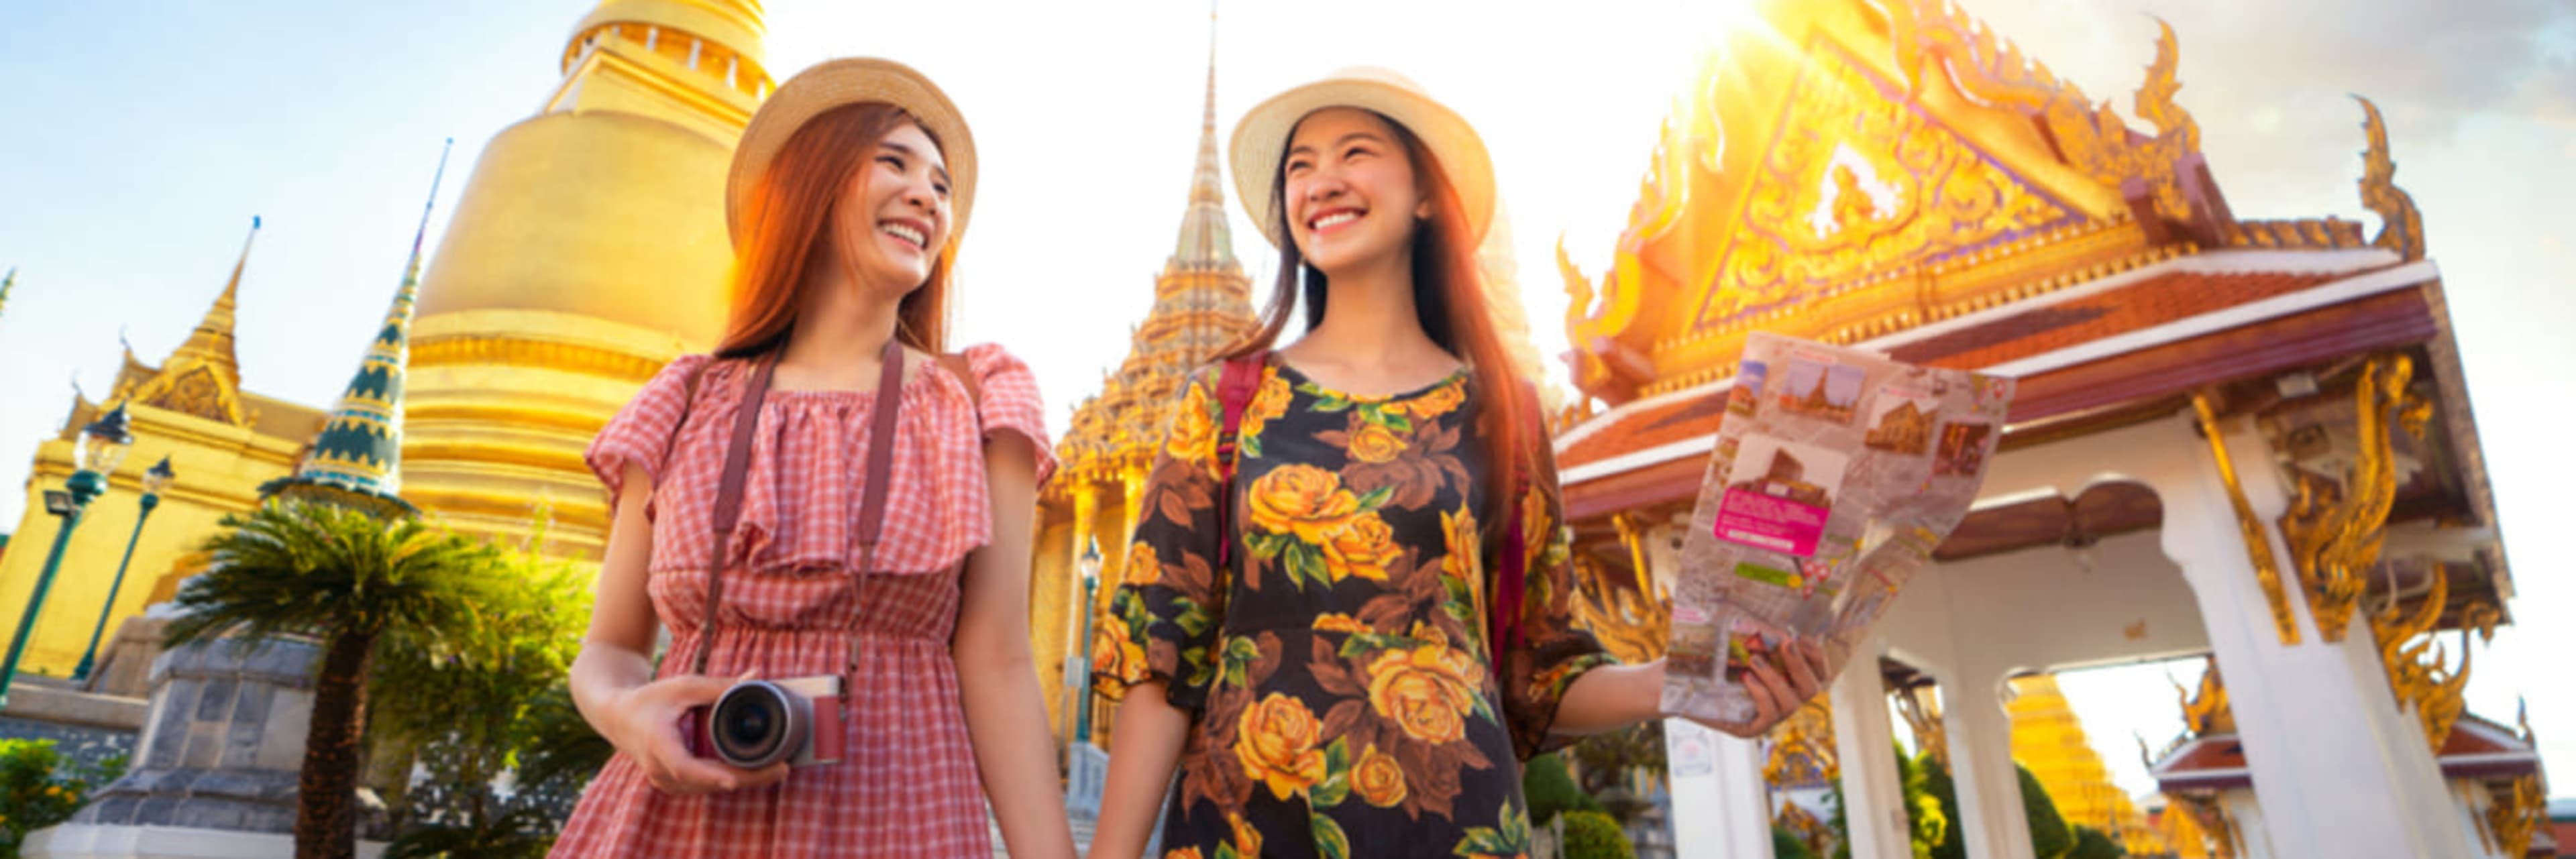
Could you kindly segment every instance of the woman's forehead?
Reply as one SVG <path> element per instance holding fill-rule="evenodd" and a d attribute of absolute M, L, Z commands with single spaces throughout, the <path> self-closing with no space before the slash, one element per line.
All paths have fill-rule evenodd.
<path fill-rule="evenodd" d="M 1335 138 L 1355 132 L 1368 131 L 1392 139 L 1393 127 L 1389 121 L 1374 112 L 1359 108 L 1346 106 L 1330 106 L 1310 112 L 1300 119 L 1290 136 L 1290 144 L 1326 142 L 1325 138 Z"/>

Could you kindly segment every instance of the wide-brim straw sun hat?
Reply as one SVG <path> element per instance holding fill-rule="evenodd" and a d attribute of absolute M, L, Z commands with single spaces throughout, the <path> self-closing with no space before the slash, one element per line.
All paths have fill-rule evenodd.
<path fill-rule="evenodd" d="M 1276 247 L 1290 240 L 1279 233 L 1272 196 L 1287 144 L 1297 124 L 1313 112 L 1334 107 L 1351 107 L 1375 112 L 1405 127 L 1429 150 L 1458 194 L 1472 245 L 1483 242 L 1495 209 L 1495 187 L 1491 159 L 1481 138 L 1459 113 L 1432 98 L 1413 81 L 1393 71 L 1374 67 L 1351 67 L 1276 95 L 1252 108 L 1237 124 L 1230 143 L 1230 160 L 1240 198 L 1257 227 Z"/>
<path fill-rule="evenodd" d="M 821 113 L 849 104 L 883 101 L 907 113 L 937 141 L 950 178 L 951 242 L 965 231 L 976 184 L 976 159 L 972 136 L 959 110 L 943 91 L 914 68 L 882 58 L 844 58 L 824 62 L 804 70 L 777 89 L 749 120 L 736 148 L 727 184 L 726 211 L 729 234 L 735 244 L 741 243 L 749 193 L 778 153 L 799 129 Z"/>

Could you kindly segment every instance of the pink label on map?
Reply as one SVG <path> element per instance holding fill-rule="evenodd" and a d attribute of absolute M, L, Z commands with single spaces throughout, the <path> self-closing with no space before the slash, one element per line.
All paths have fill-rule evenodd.
<path fill-rule="evenodd" d="M 1815 554 L 1829 513 L 1829 508 L 1800 503 L 1739 488 L 1730 488 L 1725 492 L 1714 530 L 1717 538 L 1753 547 L 1805 557 Z"/>

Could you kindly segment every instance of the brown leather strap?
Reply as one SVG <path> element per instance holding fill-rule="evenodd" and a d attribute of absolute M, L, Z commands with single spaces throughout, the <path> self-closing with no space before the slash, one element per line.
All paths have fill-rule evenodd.
<path fill-rule="evenodd" d="M 718 493 L 712 512 L 712 539 L 707 567 L 707 595 L 699 645 L 693 661 L 692 673 L 703 674 L 712 648 L 721 600 L 723 566 L 731 536 L 738 522 L 750 451 L 763 401 L 770 387 L 776 360 L 776 351 L 756 358 L 750 377 L 745 384 L 720 478 Z"/>
<path fill-rule="evenodd" d="M 872 572 L 874 550 L 881 536 L 896 430 L 896 418 L 903 385 L 904 354 L 899 340 L 890 339 L 881 356 L 882 368 L 871 411 L 869 446 L 860 513 L 862 559 L 861 575 Z"/>
<path fill-rule="evenodd" d="M 744 389 L 720 480 L 713 516 L 713 541 L 707 571 L 707 596 L 701 638 L 693 663 L 693 673 L 704 675 L 719 617 L 724 561 L 739 515 L 750 452 L 761 407 L 771 386 L 777 354 L 773 352 L 758 359 Z M 864 611 L 874 552 L 882 531 L 895 443 L 896 420 L 901 398 L 904 355 L 899 341 L 890 340 L 881 356 L 881 375 L 871 410 L 869 447 L 861 501 L 861 561 L 855 573 L 860 577 L 859 604 L 854 610 L 854 628 L 858 612 Z M 854 641 L 851 656 L 853 669 L 858 652 Z"/>

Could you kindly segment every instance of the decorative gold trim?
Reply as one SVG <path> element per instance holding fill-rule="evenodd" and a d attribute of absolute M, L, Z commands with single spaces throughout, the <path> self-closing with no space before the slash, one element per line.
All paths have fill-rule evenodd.
<path fill-rule="evenodd" d="M 2368 140 L 2364 155 L 2365 171 L 2358 184 L 2364 206 L 2380 216 L 2383 225 L 2371 244 L 2395 251 L 2406 261 L 2422 260 L 2426 253 L 2421 215 L 2410 195 L 2392 182 L 2395 168 L 2381 112 L 2371 100 L 2355 95 L 2365 111 L 2364 129 Z"/>
<path fill-rule="evenodd" d="M 2398 600 L 2392 596 L 2385 607 L 2369 620 L 2397 706 L 2414 711 L 2432 751 L 2437 755 L 2465 710 L 2464 692 L 2470 676 L 2471 660 L 2470 638 L 2474 634 L 2492 635 L 2492 626 L 2461 629 L 2461 654 L 2457 667 L 2451 667 L 2437 637 L 2439 623 L 2448 602 L 2447 568 L 2439 563 L 2431 565 L 2432 581 L 2418 609 L 2410 616 L 2400 615 Z"/>
<path fill-rule="evenodd" d="M 466 365 L 494 365 L 535 367 L 600 377 L 642 385 L 653 377 L 668 363 L 615 350 L 582 344 L 504 336 L 447 336 L 425 337 L 411 345 L 409 361 L 412 368 Z"/>
<path fill-rule="evenodd" d="M 2279 523 L 2323 640 L 2341 642 L 2357 605 L 2368 589 L 2367 572 L 2376 565 L 2397 486 L 2390 422 L 2392 416 L 2411 438 L 2422 439 L 2433 404 L 2408 392 L 2413 362 L 2403 354 L 2374 355 L 2362 368 L 2356 394 L 2358 458 L 2340 484 L 2303 470 L 2294 472 L 2297 496 Z"/>
<path fill-rule="evenodd" d="M 2281 642 L 2286 645 L 2299 643 L 2301 638 L 2263 522 L 2254 512 L 2243 490 L 2227 450 L 2215 412 L 2205 391 L 2192 394 L 2192 403 L 2240 527 L 2240 533 L 2271 611 Z"/>
<path fill-rule="evenodd" d="M 2176 683 L 2176 691 L 2181 700 L 2182 715 L 2191 734 L 2196 737 L 2217 733 L 2233 733 L 2235 729 L 2229 697 L 2214 657 L 2205 657 L 2205 667 L 2196 693 L 2185 691 Z"/>

